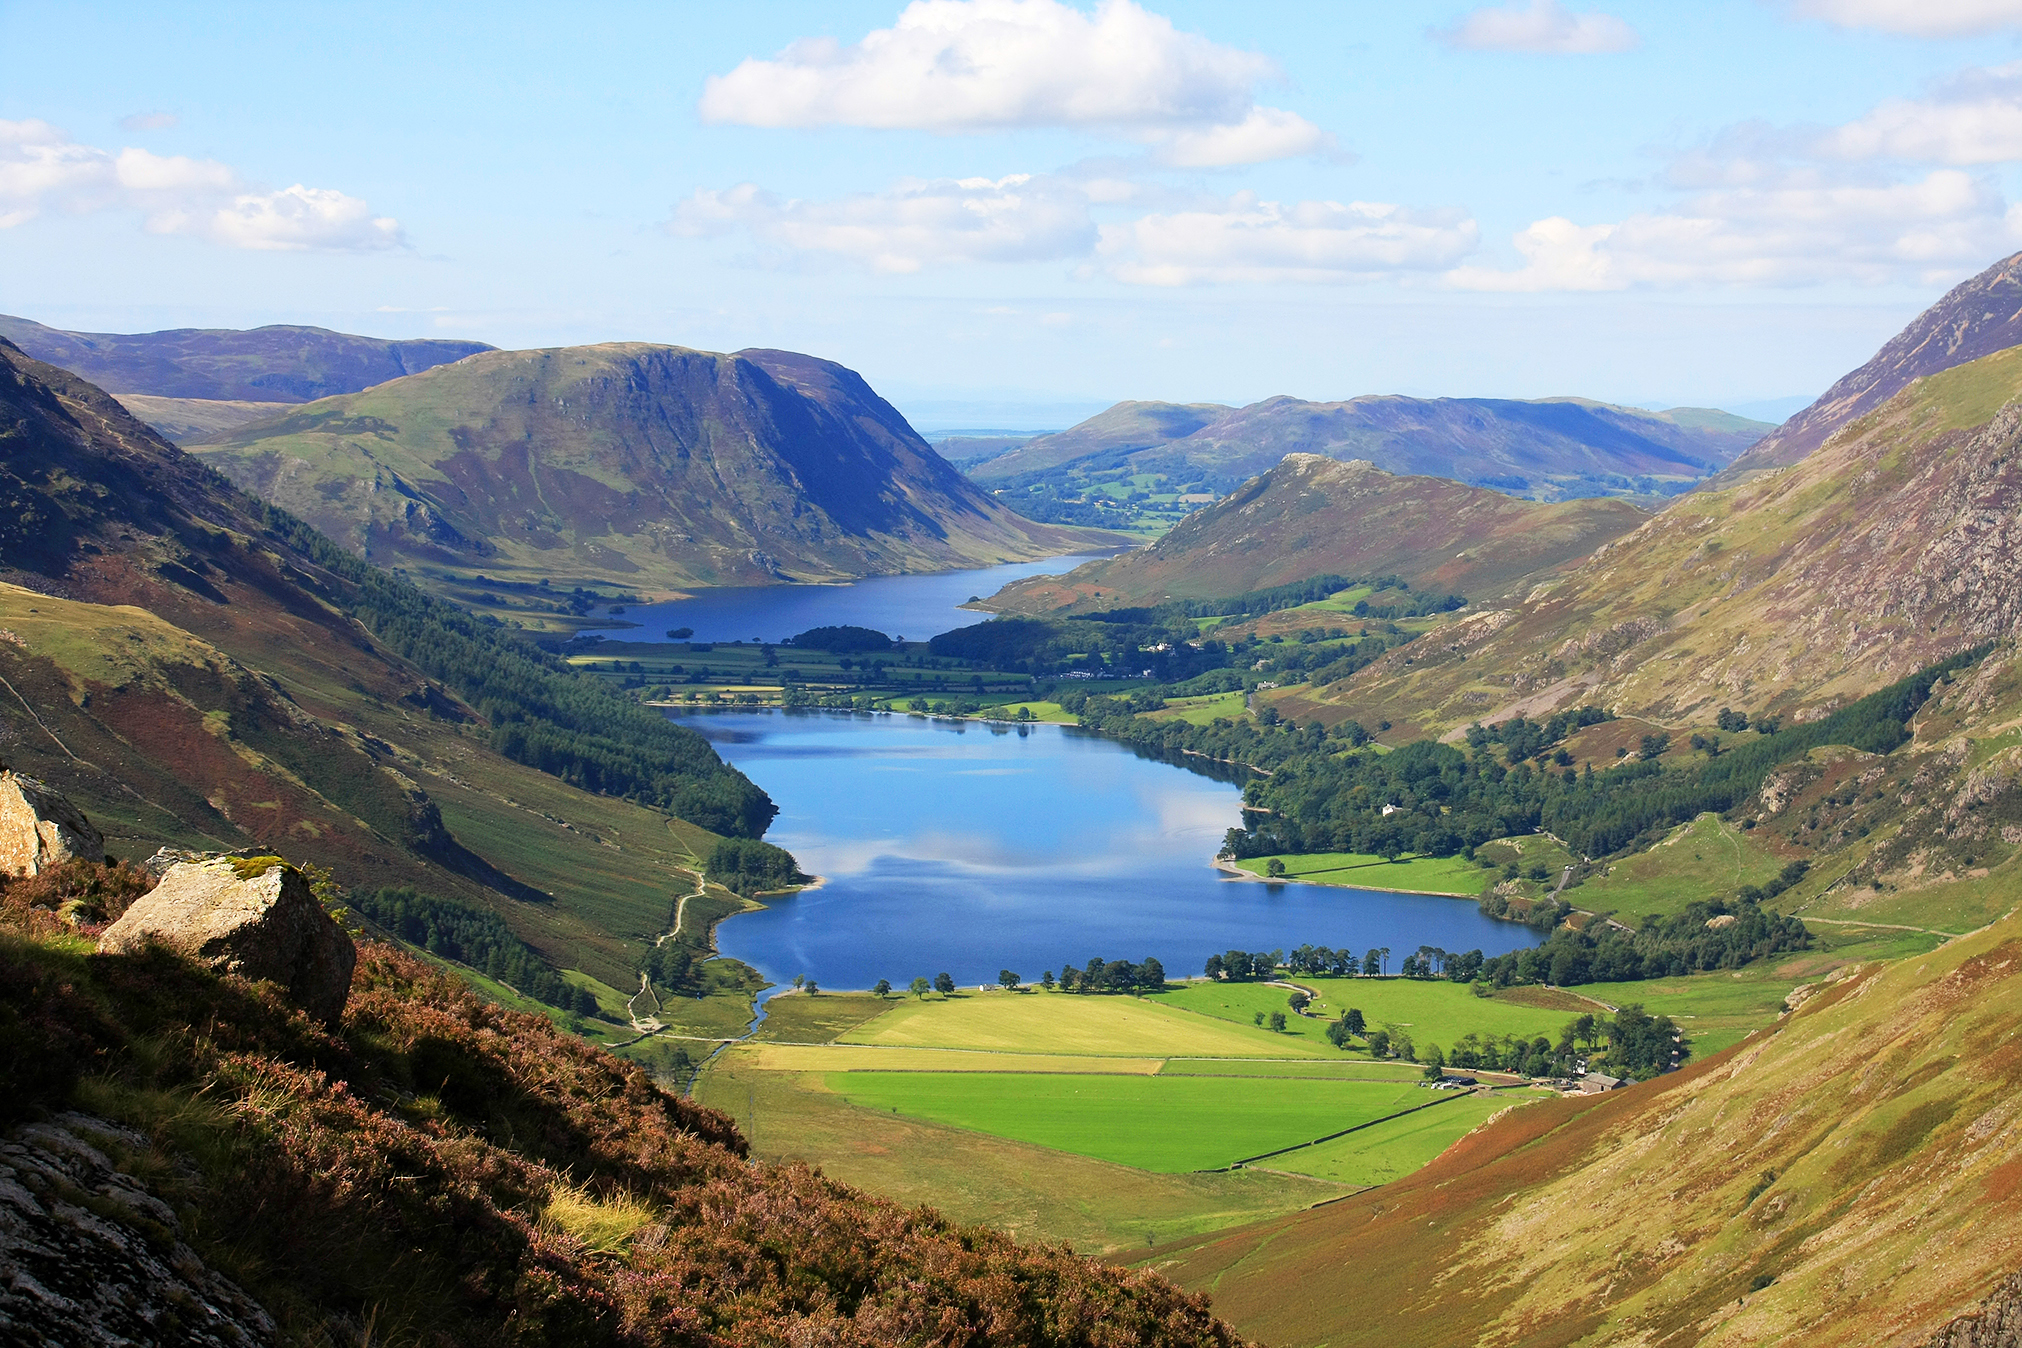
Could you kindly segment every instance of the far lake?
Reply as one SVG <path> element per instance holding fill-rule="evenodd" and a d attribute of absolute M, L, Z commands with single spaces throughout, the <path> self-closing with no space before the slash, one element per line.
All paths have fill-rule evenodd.
<path fill-rule="evenodd" d="M 1172 978 L 1198 974 L 1211 952 L 1319 946 L 1392 949 L 1390 968 L 1422 944 L 1495 954 L 1535 943 L 1526 927 L 1484 918 L 1471 900 L 1224 879 L 1210 864 L 1226 831 L 1240 821 L 1238 787 L 1153 759 L 1069 726 L 1012 728 L 893 715 L 760 711 L 677 714 L 772 796 L 782 811 L 768 835 L 826 883 L 720 925 L 719 948 L 783 985 L 798 973 L 834 989 L 867 988 L 883 977 L 899 987 L 946 970 L 964 986 L 993 981 L 1007 967 L 1029 980 L 1091 958 L 1160 959 Z"/>
<path fill-rule="evenodd" d="M 916 641 L 990 618 L 992 614 L 959 608 L 972 597 L 987 598 L 1008 583 L 1035 575 L 1062 574 L 1107 552 L 935 574 L 876 577 L 848 584 L 733 587 L 700 591 L 690 599 L 630 607 L 616 619 L 637 624 L 636 628 L 602 629 L 611 639 L 665 642 L 667 630 L 690 627 L 697 642 L 778 641 L 819 626 L 856 625 Z"/>

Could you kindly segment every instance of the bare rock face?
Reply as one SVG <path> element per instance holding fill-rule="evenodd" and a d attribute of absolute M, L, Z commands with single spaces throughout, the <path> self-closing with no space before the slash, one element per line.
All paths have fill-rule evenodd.
<path fill-rule="evenodd" d="M 0 770 L 0 872 L 19 877 L 32 876 L 68 860 L 104 861 L 104 839 L 87 818 L 60 793 L 38 780 Z"/>
<path fill-rule="evenodd" d="M 2022 1345 L 2022 1272 L 2009 1277 L 1975 1310 L 1952 1321 L 1926 1342 L 1925 1348 L 2017 1348 Z"/>
<path fill-rule="evenodd" d="M 320 906 L 300 872 L 271 856 L 251 859 L 224 857 L 171 865 L 158 886 L 141 899 L 103 933 L 98 948 L 107 953 L 129 952 L 153 940 L 228 973 L 281 984 L 295 1003 L 331 1025 L 341 1017 L 357 957 L 352 941 Z"/>
<path fill-rule="evenodd" d="M 206 1266 L 185 1241 L 178 1215 L 108 1157 L 108 1151 L 146 1152 L 147 1139 L 105 1120 L 72 1113 L 18 1128 L 0 1141 L 0 1342 L 82 1348 L 114 1344 L 180 1344 L 200 1348 L 258 1348 L 279 1341 L 276 1325 L 265 1310 L 226 1278 Z"/>

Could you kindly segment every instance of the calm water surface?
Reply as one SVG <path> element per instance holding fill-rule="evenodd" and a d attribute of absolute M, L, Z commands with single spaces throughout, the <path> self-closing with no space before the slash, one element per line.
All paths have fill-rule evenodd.
<path fill-rule="evenodd" d="M 612 638 L 635 641 L 665 641 L 667 630 L 690 626 L 697 641 L 781 640 L 818 626 L 856 625 L 917 641 L 991 617 L 986 613 L 958 609 L 973 596 L 986 598 L 1013 581 L 1036 575 L 1060 574 L 1107 552 L 929 575 L 878 577 L 841 585 L 788 585 L 724 588 L 700 592 L 691 599 L 630 607 L 619 619 L 639 624 L 639 628 L 608 631 Z"/>
<path fill-rule="evenodd" d="M 1091 958 L 1160 959 L 1172 977 L 1199 973 L 1207 956 L 1231 948 L 1392 947 L 1392 965 L 1421 944 L 1499 953 L 1533 943 L 1527 928 L 1484 918 L 1471 901 L 1307 885 L 1272 885 L 1223 879 L 1209 864 L 1226 830 L 1238 822 L 1239 789 L 1068 727 L 999 728 L 894 715 L 762 711 L 679 715 L 771 795 L 782 811 L 768 835 L 827 883 L 721 924 L 719 947 L 781 984 L 800 973 L 838 990 L 949 972 L 962 985 L 989 982 L 1006 967 L 1030 979 Z"/>

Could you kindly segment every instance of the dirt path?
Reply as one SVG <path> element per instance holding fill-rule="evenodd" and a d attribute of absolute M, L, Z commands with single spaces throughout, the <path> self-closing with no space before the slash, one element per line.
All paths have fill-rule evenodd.
<path fill-rule="evenodd" d="M 1833 919 L 1807 915 L 1802 916 L 1801 920 L 1808 923 L 1814 922 L 1830 925 L 1852 926 L 1932 934 L 1954 939 L 1963 934 L 1933 929 L 1905 925 L 1850 919 Z"/>

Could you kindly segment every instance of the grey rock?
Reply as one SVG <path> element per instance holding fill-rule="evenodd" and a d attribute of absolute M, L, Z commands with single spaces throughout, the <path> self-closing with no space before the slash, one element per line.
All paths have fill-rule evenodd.
<path fill-rule="evenodd" d="M 2022 1348 L 2022 1272 L 2007 1277 L 1976 1310 L 1954 1319 L 1927 1341 L 1924 1348 Z"/>
<path fill-rule="evenodd" d="M 128 953 L 154 941 L 222 971 L 280 984 L 295 1003 L 331 1025 L 339 1021 L 347 998 L 357 953 L 351 940 L 322 908 L 297 869 L 270 859 L 264 870 L 243 860 L 217 858 L 170 865 L 159 884 L 102 933 L 97 949 L 106 953 Z"/>
<path fill-rule="evenodd" d="M 278 1341 L 276 1324 L 264 1309 L 231 1281 L 208 1267 L 186 1243 L 176 1212 L 110 1159 L 107 1151 L 145 1152 L 146 1138 L 102 1119 L 73 1113 L 17 1128 L 0 1141 L 0 1342 L 67 1348 L 107 1345 L 189 1345 L 193 1348 L 256 1348 Z"/>
<path fill-rule="evenodd" d="M 0 873 L 16 876 L 33 876 L 71 859 L 102 862 L 105 856 L 104 839 L 87 818 L 59 792 L 39 780 L 0 770 Z"/>

